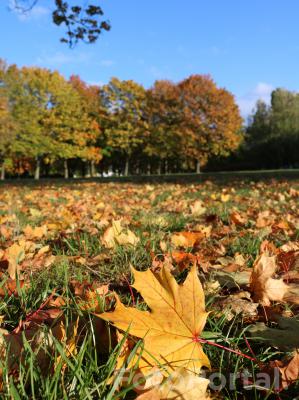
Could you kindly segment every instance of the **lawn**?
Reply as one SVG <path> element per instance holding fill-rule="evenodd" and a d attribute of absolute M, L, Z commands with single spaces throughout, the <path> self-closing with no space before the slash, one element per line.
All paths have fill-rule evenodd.
<path fill-rule="evenodd" d="M 231 183 L 206 181 L 197 184 L 153 183 L 148 184 L 80 182 L 67 185 L 47 183 L 32 186 L 8 184 L 0 186 L 0 334 L 0 397 L 6 399 L 193 399 L 207 398 L 236 399 L 294 398 L 299 389 L 299 214 L 299 180 L 252 182 L 239 180 Z M 200 297 L 202 302 L 201 284 L 204 290 L 205 309 L 210 313 L 195 345 L 201 348 L 209 360 L 211 368 L 192 368 L 198 360 L 171 360 L 148 343 L 146 335 L 131 334 L 137 320 L 129 321 L 130 312 L 119 303 L 139 311 L 138 316 L 147 316 L 164 324 L 171 324 L 171 313 L 160 299 L 162 291 L 175 300 L 185 286 L 185 297 L 194 298 L 178 313 L 183 321 L 196 309 L 202 311 L 194 314 L 195 320 L 205 313 L 201 306 L 194 306 Z M 210 382 L 207 392 L 200 397 L 197 393 L 199 369 Z M 114 321 L 115 308 L 123 313 L 127 326 Z M 151 280 L 161 291 L 153 297 L 149 284 Z M 172 346 L 171 335 L 164 338 L 165 347 Z M 187 378 L 192 381 L 190 393 L 185 393 Z M 171 379 L 179 372 L 182 385 Z M 188 286 L 192 275 L 196 284 Z M 175 388 L 168 391 L 170 382 Z"/>

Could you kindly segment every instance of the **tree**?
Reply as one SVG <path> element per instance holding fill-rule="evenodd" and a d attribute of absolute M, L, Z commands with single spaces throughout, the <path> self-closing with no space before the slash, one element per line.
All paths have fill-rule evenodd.
<path fill-rule="evenodd" d="M 271 108 L 262 100 L 258 100 L 256 104 L 255 110 L 253 114 L 249 117 L 249 121 L 246 133 L 247 144 L 250 146 L 263 142 L 268 139 L 271 132 Z"/>
<path fill-rule="evenodd" d="M 91 118 L 86 109 L 82 98 L 72 85 L 68 82 L 58 73 L 54 72 L 52 76 L 52 84 L 49 110 L 43 122 L 45 128 L 45 132 L 51 137 L 52 147 L 48 153 L 48 157 L 57 160 L 63 160 L 64 164 L 64 175 L 67 179 L 69 175 L 68 168 L 68 160 L 72 158 L 77 158 L 98 161 L 101 159 L 101 150 L 93 146 L 99 133 L 99 127 L 96 121 Z"/>
<path fill-rule="evenodd" d="M 271 123 L 272 131 L 273 135 L 288 135 L 297 134 L 299 131 L 299 93 L 289 91 L 284 89 L 278 88 L 272 92 L 271 97 L 271 106 L 272 114 Z"/>
<path fill-rule="evenodd" d="M 256 168 L 277 168 L 298 165 L 299 160 L 298 156 L 299 136 L 299 94 L 284 89 L 278 88 L 271 93 L 271 105 L 267 106 L 263 101 L 257 101 L 256 109 L 254 113 L 251 117 L 247 128 L 246 143 L 244 158 L 248 158 L 251 162 L 249 165 Z"/>
<path fill-rule="evenodd" d="M 180 128 L 181 135 L 185 156 L 187 159 L 196 163 L 196 171 L 200 173 L 200 166 L 205 164 L 210 156 L 225 156 L 238 147 L 242 139 L 241 131 L 242 121 L 238 107 L 235 102 L 233 95 L 226 90 L 221 88 L 217 88 L 214 82 L 209 76 L 201 75 L 193 75 L 179 83 L 180 97 L 183 116 Z"/>
<path fill-rule="evenodd" d="M 105 111 L 101 103 L 100 91 L 100 87 L 93 85 L 89 85 L 83 81 L 82 81 L 80 77 L 74 75 L 70 77 L 70 83 L 80 96 L 82 108 L 83 112 L 88 116 L 92 123 L 95 129 L 94 135 L 92 137 L 92 144 L 97 147 L 89 147 L 89 153 L 86 158 L 86 159 L 90 161 L 89 170 L 89 175 L 94 177 L 95 173 L 95 163 L 101 160 L 103 154 L 105 145 L 103 138 L 103 123 L 105 116 Z M 94 152 L 98 153 L 98 157 L 94 157 Z M 101 149 L 101 152 L 98 150 Z"/>
<path fill-rule="evenodd" d="M 145 117 L 146 97 L 146 90 L 140 85 L 131 80 L 125 81 L 121 81 L 116 78 L 112 78 L 108 85 L 105 85 L 101 93 L 103 104 L 106 108 L 109 119 L 108 125 L 105 129 L 105 134 L 107 145 L 111 147 L 114 151 L 118 151 L 121 156 L 125 158 L 125 164 L 124 173 L 128 176 L 130 161 L 133 153 L 140 149 L 148 133 L 148 125 Z"/>
<path fill-rule="evenodd" d="M 11 155 L 12 144 L 15 139 L 15 128 L 16 128 L 10 113 L 9 106 L 8 98 L 5 92 L 5 89 L 0 85 L 0 153 L 1 175 L 1 180 L 4 180 L 5 176 L 5 167 L 11 160 Z"/>
<path fill-rule="evenodd" d="M 169 158 L 178 159 L 182 150 L 181 145 L 180 128 L 182 115 L 181 114 L 180 93 L 177 85 L 169 81 L 164 80 L 162 81 L 156 81 L 153 87 L 147 91 L 147 117 L 149 125 L 149 136 L 146 141 L 144 152 L 150 157 L 155 158 L 158 162 L 158 173 L 161 174 L 161 163 L 164 163 L 166 173 Z"/>
<path fill-rule="evenodd" d="M 80 41 L 88 43 L 94 43 L 103 31 L 109 31 L 111 27 L 109 21 L 105 20 L 101 20 L 104 14 L 102 8 L 96 4 L 88 4 L 83 0 L 78 4 L 71 5 L 71 1 L 57 0 L 52 0 L 55 7 L 52 13 L 52 22 L 58 26 L 64 25 L 66 29 L 66 33 L 64 37 L 61 38 L 61 42 L 66 43 L 71 47 L 75 46 Z M 15 9 L 23 13 L 29 12 L 32 8 L 36 6 L 39 0 L 13 0 L 9 3 L 11 8 Z"/>
<path fill-rule="evenodd" d="M 35 178 L 39 180 L 41 161 L 50 164 L 57 160 L 64 160 L 65 177 L 68 177 L 67 160 L 71 158 L 80 158 L 98 160 L 101 156 L 100 150 L 92 146 L 98 134 L 99 127 L 89 116 L 84 109 L 79 93 L 59 73 L 40 68 L 23 68 L 19 70 L 14 66 L 8 69 L 6 81 L 12 108 L 12 115 L 19 127 L 16 138 L 13 144 L 13 151 L 19 157 L 25 156 L 35 160 Z"/>
<path fill-rule="evenodd" d="M 17 123 L 18 129 L 12 150 L 17 158 L 27 157 L 36 160 L 36 170 L 35 177 L 39 178 L 40 163 L 41 157 L 47 153 L 51 147 L 51 137 L 45 134 L 43 122 L 50 107 L 50 79 L 51 74 L 49 71 L 35 68 L 23 68 L 19 70 L 16 66 L 10 66 L 7 70 L 5 80 L 5 84 L 11 107 L 12 116 Z"/>

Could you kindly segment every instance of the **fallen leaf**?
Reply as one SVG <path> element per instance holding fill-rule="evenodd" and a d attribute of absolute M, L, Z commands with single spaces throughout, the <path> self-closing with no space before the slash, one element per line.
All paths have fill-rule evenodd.
<path fill-rule="evenodd" d="M 258 304 L 251 301 L 249 292 L 240 292 L 235 294 L 227 296 L 223 298 L 215 298 L 213 305 L 213 311 L 219 310 L 219 316 L 225 316 L 228 321 L 231 321 L 236 315 L 241 314 L 243 318 L 252 318 L 257 316 L 257 312 Z"/>
<path fill-rule="evenodd" d="M 139 243 L 139 239 L 133 232 L 128 229 L 124 228 L 121 223 L 121 219 L 117 221 L 112 221 L 112 226 L 107 228 L 103 235 L 102 240 L 103 245 L 107 248 L 111 249 L 116 247 L 118 245 L 128 245 L 135 246 Z"/>
<path fill-rule="evenodd" d="M 229 201 L 231 197 L 230 194 L 222 193 L 220 198 L 221 202 L 224 202 L 225 203 Z"/>
<path fill-rule="evenodd" d="M 208 400 L 207 389 L 210 382 L 208 379 L 198 376 L 182 368 L 178 368 L 171 375 L 164 380 L 160 386 L 156 387 L 145 393 L 138 396 L 136 400 L 175 400 L 173 399 L 182 400 Z"/>
<path fill-rule="evenodd" d="M 275 319 L 277 319 L 278 325 L 278 329 L 267 327 L 264 322 L 259 322 L 254 325 L 250 326 L 246 332 L 250 335 L 252 340 L 254 340 L 267 343 L 282 350 L 290 351 L 299 348 L 299 338 L 298 334 L 299 328 L 299 321 L 294 318 L 279 317 Z"/>
<path fill-rule="evenodd" d="M 197 244 L 203 239 L 205 238 L 205 234 L 202 232 L 177 232 L 171 235 L 171 242 L 175 247 L 190 248 L 194 247 Z"/>
<path fill-rule="evenodd" d="M 17 274 L 20 272 L 20 262 L 24 259 L 25 255 L 25 251 L 23 246 L 16 243 L 6 249 L 5 254 L 6 258 L 8 261 L 8 273 L 11 279 L 15 279 Z"/>
<path fill-rule="evenodd" d="M 144 348 L 139 363 L 139 368 L 151 368 L 156 365 L 164 365 L 168 368 L 183 367 L 196 373 L 200 372 L 202 366 L 210 366 L 209 360 L 203 351 L 200 341 L 200 335 L 204 327 L 208 313 L 205 312 L 204 293 L 200 282 L 197 276 L 197 270 L 194 265 L 182 285 L 178 285 L 174 278 L 168 270 L 163 267 L 159 274 L 155 275 L 149 270 L 142 272 L 132 269 L 135 280 L 133 287 L 140 292 L 151 311 L 141 311 L 132 307 L 125 307 L 116 295 L 116 307 L 114 312 L 108 312 L 97 315 L 101 318 L 112 323 L 119 329 L 144 340 Z M 136 364 L 138 357 L 132 361 Z"/>
<path fill-rule="evenodd" d="M 240 226 L 244 226 L 247 222 L 247 218 L 243 215 L 242 215 L 238 212 L 237 211 L 233 211 L 230 216 L 230 221 L 236 225 Z"/>
<path fill-rule="evenodd" d="M 250 289 L 253 294 L 253 299 L 258 302 L 259 302 L 265 306 L 269 306 L 271 303 L 271 301 L 282 301 L 289 288 L 287 284 L 286 285 L 282 279 L 273 279 L 273 275 L 275 274 L 277 267 L 276 260 L 276 256 L 269 256 L 264 253 L 256 260 L 254 264 L 253 269 L 250 280 Z"/>
<path fill-rule="evenodd" d="M 280 380 L 282 388 L 285 388 L 298 381 L 299 377 L 299 351 L 297 350 L 294 355 L 292 359 L 284 366 L 279 367 L 279 369 L 281 376 L 281 380 Z"/>
<path fill-rule="evenodd" d="M 32 227 L 29 225 L 27 225 L 23 230 L 24 233 L 26 238 L 29 239 L 40 239 L 45 236 L 47 235 L 47 226 L 45 225 L 38 227 Z"/>
<path fill-rule="evenodd" d="M 77 350 L 78 332 L 79 316 L 76 321 L 76 322 L 72 323 L 68 326 L 68 330 L 67 330 L 63 321 L 61 321 L 57 326 L 52 329 L 53 336 L 62 344 L 64 351 L 63 355 L 58 355 L 55 361 L 54 370 L 58 367 L 61 362 L 62 364 L 61 371 L 63 374 L 67 366 L 67 362 L 65 361 L 65 357 L 69 358 L 73 357 L 77 354 Z"/>
<path fill-rule="evenodd" d="M 194 216 L 200 216 L 206 213 L 206 208 L 204 206 L 202 201 L 200 200 L 196 200 L 190 207 L 191 211 L 191 214 Z"/>

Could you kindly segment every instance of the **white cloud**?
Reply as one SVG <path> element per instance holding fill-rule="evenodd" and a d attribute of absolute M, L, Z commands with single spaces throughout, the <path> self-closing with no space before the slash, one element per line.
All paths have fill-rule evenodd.
<path fill-rule="evenodd" d="M 258 100 L 262 100 L 269 105 L 271 98 L 271 94 L 274 88 L 271 84 L 263 82 L 259 82 L 255 87 L 244 95 L 237 97 L 237 102 L 240 108 L 242 116 L 246 118 L 251 114 Z"/>
<path fill-rule="evenodd" d="M 261 96 L 262 99 L 268 99 L 271 94 L 271 93 L 273 90 L 274 89 L 272 85 L 267 83 L 261 82 L 260 83 L 259 82 L 254 90 L 254 93 L 257 95 Z"/>
<path fill-rule="evenodd" d="M 67 64 L 77 64 L 88 63 L 90 60 L 92 56 L 90 53 L 75 53 L 70 51 L 69 53 L 57 52 L 53 54 L 46 54 L 46 53 L 37 58 L 36 64 L 49 67 L 56 67 Z"/>

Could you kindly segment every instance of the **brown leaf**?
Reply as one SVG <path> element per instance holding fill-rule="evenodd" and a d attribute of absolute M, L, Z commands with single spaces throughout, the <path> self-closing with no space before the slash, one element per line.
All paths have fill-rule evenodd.
<path fill-rule="evenodd" d="M 279 368 L 281 375 L 281 384 L 282 388 L 285 388 L 294 383 L 299 379 L 299 351 L 297 350 L 294 355 L 292 359 L 284 366 Z"/>
<path fill-rule="evenodd" d="M 256 260 L 253 269 L 250 280 L 250 289 L 253 294 L 253 299 L 258 302 L 259 302 L 265 306 L 269 306 L 271 303 L 271 301 L 283 301 L 283 299 L 288 290 L 288 285 L 284 283 L 282 279 L 272 279 L 277 269 L 276 258 L 275 256 L 269 256 L 264 253 Z"/>
<path fill-rule="evenodd" d="M 240 226 L 244 226 L 247 222 L 247 218 L 243 215 L 242 215 L 238 212 L 237 211 L 233 211 L 230 216 L 230 221 L 236 225 Z"/>
<path fill-rule="evenodd" d="M 179 232 L 172 234 L 171 239 L 171 243 L 176 247 L 188 248 L 192 248 L 196 245 L 203 239 L 205 238 L 205 234 L 202 232 L 189 232 L 185 231 L 187 232 Z"/>

